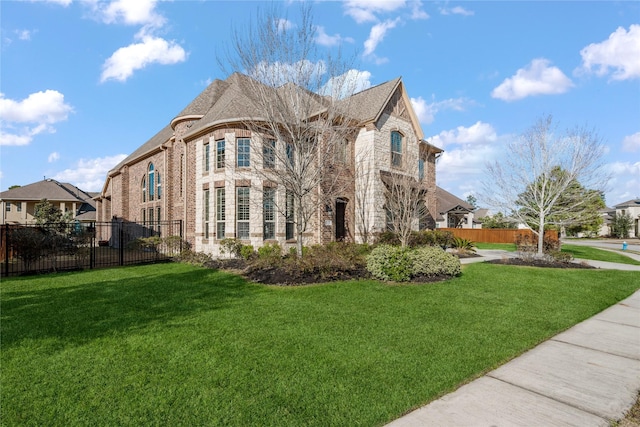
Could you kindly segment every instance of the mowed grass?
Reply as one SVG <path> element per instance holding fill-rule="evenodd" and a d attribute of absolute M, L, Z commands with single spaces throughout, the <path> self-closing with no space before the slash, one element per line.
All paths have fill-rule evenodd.
<path fill-rule="evenodd" d="M 632 265 L 640 265 L 640 261 L 638 261 L 618 252 L 614 252 L 586 246 L 567 244 L 563 243 L 561 249 L 562 252 L 566 252 L 572 254 L 574 258 L 620 263 Z M 498 249 L 513 252 L 517 250 L 515 244 L 503 243 L 479 243 L 474 243 L 474 246 L 479 249 Z"/>
<path fill-rule="evenodd" d="M 635 265 L 640 265 L 640 261 L 631 258 L 621 253 L 610 251 L 600 249 L 586 246 L 566 244 L 562 244 L 562 252 L 570 253 L 576 258 L 611 262 Z"/>
<path fill-rule="evenodd" d="M 370 281 L 354 281 L 302 287 L 269 287 L 248 283 L 235 275 L 178 264 L 165 264 L 2 280 L 1 289 L 1 417 L 3 425 L 91 426 L 146 425 L 376 426 L 384 424 L 501 364 L 555 334 L 621 300 L 638 288 L 637 272 L 539 269 L 483 264 L 465 265 L 462 277 L 436 284 L 396 285 Z"/>

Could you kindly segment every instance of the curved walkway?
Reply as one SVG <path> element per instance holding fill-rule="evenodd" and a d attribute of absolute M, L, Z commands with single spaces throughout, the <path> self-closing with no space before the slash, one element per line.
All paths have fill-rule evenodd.
<path fill-rule="evenodd" d="M 495 370 L 447 395 L 390 423 L 389 427 L 441 426 L 564 426 L 610 426 L 612 421 L 622 418 L 627 410 L 635 403 L 640 385 L 640 290 L 628 298 L 541 344 Z M 478 250 L 482 257 L 462 259 L 467 263 L 514 256 L 510 252 L 493 250 Z M 590 261 L 601 264 L 599 268 L 627 269 L 632 266 L 640 272 L 640 266 Z"/>

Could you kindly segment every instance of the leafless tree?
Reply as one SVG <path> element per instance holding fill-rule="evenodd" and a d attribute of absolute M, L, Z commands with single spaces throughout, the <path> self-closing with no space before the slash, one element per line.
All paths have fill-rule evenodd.
<path fill-rule="evenodd" d="M 303 236 L 312 221 L 320 221 L 318 214 L 333 195 L 341 193 L 346 181 L 333 161 L 355 137 L 355 123 L 349 119 L 349 96 L 356 91 L 357 73 L 342 56 L 340 50 L 334 55 L 318 48 L 310 3 L 302 2 L 300 6 L 300 16 L 295 25 L 286 19 L 275 6 L 269 9 L 258 11 L 257 19 L 246 29 L 235 31 L 232 48 L 220 65 L 228 71 L 245 74 L 243 93 L 248 97 L 253 112 L 251 116 L 242 118 L 243 125 L 252 132 L 251 145 L 251 168 L 266 182 L 270 182 L 278 191 L 286 193 L 286 197 L 276 197 L 274 201 L 278 211 L 292 221 L 295 226 L 298 256 L 302 254 Z"/>
<path fill-rule="evenodd" d="M 385 197 L 385 208 L 387 225 L 390 231 L 396 233 L 402 246 L 407 246 L 412 232 L 418 229 L 420 220 L 428 214 L 425 202 L 425 198 L 427 191 L 424 178 L 418 170 L 418 157 L 407 155 L 406 166 L 403 172 L 395 171 L 388 171 L 382 172 L 382 178 Z"/>
<path fill-rule="evenodd" d="M 528 130 L 510 144 L 503 159 L 487 165 L 487 178 L 483 184 L 483 200 L 502 211 L 509 212 L 511 216 L 527 226 L 538 235 L 538 254 L 543 255 L 544 228 L 558 218 L 566 223 L 579 222 L 594 202 L 588 195 L 598 198 L 609 180 L 602 161 L 602 157 L 605 149 L 601 139 L 594 130 L 578 127 L 559 133 L 550 115 L 540 119 Z M 578 184 L 593 191 L 571 191 Z"/>
<path fill-rule="evenodd" d="M 372 159 L 362 152 L 356 152 L 355 156 L 354 175 L 353 179 L 356 183 L 355 188 L 355 210 L 356 232 L 362 243 L 372 243 L 372 239 L 375 231 L 375 219 L 372 211 L 370 208 L 371 201 L 375 199 L 374 188 L 374 180 L 379 179 L 376 174 Z"/>

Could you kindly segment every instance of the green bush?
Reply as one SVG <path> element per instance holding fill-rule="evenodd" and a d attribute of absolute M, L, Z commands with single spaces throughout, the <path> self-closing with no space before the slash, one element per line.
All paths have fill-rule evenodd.
<path fill-rule="evenodd" d="M 234 238 L 226 238 L 220 241 L 220 250 L 222 254 L 230 254 L 231 256 L 240 257 L 241 255 L 241 250 L 243 246 L 242 242 Z"/>
<path fill-rule="evenodd" d="M 445 275 L 446 276 L 458 276 L 461 272 L 461 267 L 459 259 L 453 255 L 436 246 L 424 246 L 411 251 L 411 255 L 413 263 L 412 276 L 425 276 L 429 277 Z"/>
<path fill-rule="evenodd" d="M 413 259 L 410 254 L 411 249 L 388 245 L 380 245 L 373 249 L 367 258 L 367 268 L 372 276 L 381 280 L 402 281 L 408 281 L 412 276 Z"/>
<path fill-rule="evenodd" d="M 251 258 L 255 253 L 254 248 L 252 245 L 241 245 L 240 247 L 239 254 L 243 259 L 247 260 Z"/>
<path fill-rule="evenodd" d="M 282 249 L 278 243 L 266 243 L 266 244 L 258 248 L 257 253 L 259 258 L 270 258 L 268 259 L 276 258 L 280 258 L 282 255 Z"/>
<path fill-rule="evenodd" d="M 424 246 L 414 249 L 388 245 L 380 245 L 372 250 L 367 259 L 367 269 L 376 279 L 403 282 L 416 277 L 455 276 L 459 275 L 461 271 L 459 259 L 436 246 Z"/>
<path fill-rule="evenodd" d="M 472 241 L 470 240 L 458 237 L 454 237 L 451 246 L 454 249 L 459 253 L 475 253 L 476 250 Z"/>

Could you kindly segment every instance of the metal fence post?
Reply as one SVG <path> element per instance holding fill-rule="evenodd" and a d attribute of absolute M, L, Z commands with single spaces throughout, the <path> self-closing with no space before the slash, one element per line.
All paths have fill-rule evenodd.
<path fill-rule="evenodd" d="M 124 231 L 123 222 L 118 222 L 119 234 L 119 258 L 120 267 L 124 265 Z"/>
<path fill-rule="evenodd" d="M 5 264 L 4 267 L 4 276 L 7 277 L 9 272 L 9 247 L 10 243 L 9 238 L 9 225 L 5 224 L 3 228 L 4 228 L 4 235 L 2 236 L 5 250 L 4 257 Z"/>

